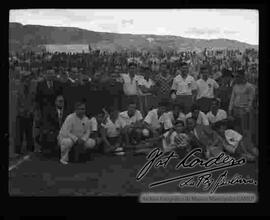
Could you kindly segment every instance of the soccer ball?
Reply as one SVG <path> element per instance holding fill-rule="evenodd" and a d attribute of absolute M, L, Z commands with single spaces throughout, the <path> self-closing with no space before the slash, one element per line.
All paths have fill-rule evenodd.
<path fill-rule="evenodd" d="M 142 133 L 144 137 L 149 137 L 150 133 L 148 129 L 144 129 L 143 128 Z"/>
<path fill-rule="evenodd" d="M 176 99 L 176 95 L 173 93 L 172 92 L 171 97 L 173 100 Z"/>

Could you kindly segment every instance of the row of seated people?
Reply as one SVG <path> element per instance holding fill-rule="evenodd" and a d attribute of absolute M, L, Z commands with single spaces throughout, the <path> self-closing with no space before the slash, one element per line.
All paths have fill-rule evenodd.
<path fill-rule="evenodd" d="M 116 108 L 111 108 L 108 112 L 104 109 L 101 113 L 91 118 L 86 117 L 86 104 L 83 102 L 76 102 L 74 113 L 68 114 L 64 109 L 64 98 L 60 94 L 56 99 L 56 108 L 51 108 L 46 111 L 42 128 L 42 144 L 44 149 L 53 148 L 56 154 L 59 153 L 60 161 L 63 164 L 68 164 L 70 152 L 76 147 L 87 151 L 97 149 L 109 154 L 124 155 L 128 150 L 136 148 L 139 149 L 146 145 L 150 149 L 156 145 L 164 149 L 162 150 L 169 151 L 175 149 L 183 149 L 187 151 L 196 146 L 203 148 L 205 157 L 211 157 L 223 151 L 232 154 L 244 156 L 249 160 L 255 160 L 258 155 L 257 149 L 252 146 L 252 143 L 235 130 L 228 124 L 229 120 L 225 111 L 219 108 L 219 104 L 218 100 L 214 99 L 210 110 L 206 115 L 201 111 L 198 106 L 193 105 L 190 113 L 184 114 L 183 109 L 180 105 L 168 103 L 167 101 L 161 101 L 156 108 L 149 111 L 144 119 L 134 102 L 130 102 L 126 111 L 120 112 Z"/>

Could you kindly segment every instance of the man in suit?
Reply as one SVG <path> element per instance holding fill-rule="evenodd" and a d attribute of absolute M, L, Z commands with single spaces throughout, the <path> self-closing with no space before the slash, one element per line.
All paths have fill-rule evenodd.
<path fill-rule="evenodd" d="M 54 70 L 49 70 L 46 72 L 45 79 L 45 80 L 38 83 L 37 88 L 36 100 L 38 108 L 41 113 L 41 116 L 45 115 L 44 114 L 44 110 L 46 107 L 47 106 L 54 106 L 54 103 L 56 95 L 62 93 L 62 88 L 61 83 L 55 80 Z"/>
<path fill-rule="evenodd" d="M 59 133 L 61 127 L 65 119 L 68 114 L 68 112 L 64 102 L 65 102 L 63 95 L 58 95 L 55 100 L 55 104 L 52 108 L 52 106 L 48 106 L 45 108 L 42 126 L 41 142 L 42 148 L 44 155 L 50 156 L 54 156 L 59 155 L 59 150 L 60 150 L 57 145 L 57 137 Z"/>
<path fill-rule="evenodd" d="M 31 78 L 31 73 L 25 70 L 22 74 L 22 81 L 18 89 L 18 93 L 16 106 L 17 111 L 16 124 L 16 142 L 15 153 L 17 154 L 21 154 L 22 152 L 22 147 L 24 135 L 26 136 L 27 151 L 31 151 L 31 153 L 34 149 L 34 144 L 32 132 L 34 108 L 34 91 L 31 90 L 30 82 Z"/>

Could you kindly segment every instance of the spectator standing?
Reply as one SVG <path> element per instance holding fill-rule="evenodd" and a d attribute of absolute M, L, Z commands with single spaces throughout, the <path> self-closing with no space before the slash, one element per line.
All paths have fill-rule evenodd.
<path fill-rule="evenodd" d="M 210 109 L 211 103 L 216 93 L 216 88 L 217 90 L 219 86 L 215 80 L 211 78 L 209 78 L 209 70 L 207 66 L 202 66 L 200 69 L 201 79 L 200 79 L 196 81 L 197 87 L 197 103 L 201 111 L 205 113 L 206 114 Z"/>
<path fill-rule="evenodd" d="M 45 156 L 59 156 L 59 151 L 57 141 L 57 137 L 64 121 L 68 114 L 67 107 L 66 109 L 64 97 L 62 95 L 58 95 L 56 98 L 54 107 L 50 106 L 46 108 L 44 117 L 42 119 L 42 128 L 41 141 L 42 151 Z"/>
<path fill-rule="evenodd" d="M 167 68 L 167 64 L 163 62 L 163 63 L 160 64 L 159 74 L 156 77 L 154 81 L 155 81 L 157 93 L 158 102 L 165 99 L 169 99 L 169 97 L 173 80 L 173 76 L 170 75 L 168 70 Z"/>
<path fill-rule="evenodd" d="M 247 82 L 246 78 L 245 77 L 245 72 L 242 70 L 238 70 L 236 78 L 231 97 L 229 108 L 229 115 L 232 115 L 236 120 L 236 130 L 241 134 L 246 135 L 251 139 L 250 125 L 251 119 L 252 104 L 255 96 L 255 90 L 254 86 Z"/>
<path fill-rule="evenodd" d="M 45 76 L 45 80 L 38 83 L 37 88 L 36 100 L 38 108 L 40 111 L 42 116 L 44 115 L 44 111 L 43 111 L 46 106 L 51 105 L 49 106 L 54 106 L 54 102 L 57 94 L 62 94 L 60 82 L 56 81 L 54 75 L 54 71 L 52 70 L 48 70 Z"/>
<path fill-rule="evenodd" d="M 223 69 L 222 72 L 222 76 L 219 81 L 219 87 L 217 91 L 217 96 L 220 100 L 220 108 L 226 110 L 224 111 L 228 111 L 231 96 L 233 84 L 233 76 L 231 71 L 227 69 Z"/>
<path fill-rule="evenodd" d="M 134 102 L 138 105 L 139 105 L 138 96 L 138 81 L 139 77 L 140 76 L 136 75 L 137 70 L 137 66 L 134 62 L 130 62 L 132 63 L 129 63 L 129 72 L 126 74 L 122 74 L 123 84 L 123 89 L 124 93 L 123 102 L 122 108 L 125 109 L 128 105 L 129 101 Z"/>
<path fill-rule="evenodd" d="M 138 80 L 139 92 L 139 96 L 141 109 L 140 109 L 143 115 L 147 115 L 146 114 L 153 106 L 155 106 L 156 95 L 154 93 L 155 88 L 155 84 L 153 80 L 150 77 L 150 69 L 147 67 L 142 68 L 144 69 L 143 77 L 139 78 Z"/>
<path fill-rule="evenodd" d="M 21 154 L 22 152 L 22 148 L 24 136 L 25 134 L 26 139 L 27 151 L 32 152 L 34 151 L 33 129 L 33 120 L 34 112 L 35 98 L 34 91 L 31 91 L 30 82 L 31 78 L 30 77 L 31 73 L 27 71 L 24 71 L 22 80 L 21 85 L 18 90 L 17 110 L 18 110 L 16 121 L 17 128 L 16 135 L 15 153 L 17 154 Z"/>
<path fill-rule="evenodd" d="M 182 63 L 181 66 L 181 73 L 174 78 L 173 83 L 171 89 L 172 89 L 172 93 L 171 95 L 173 100 L 178 104 L 184 105 L 185 113 L 189 112 L 193 103 L 194 97 L 196 96 L 196 92 L 197 86 L 196 88 L 196 83 L 193 77 L 189 75 L 189 68 L 187 63 Z"/>

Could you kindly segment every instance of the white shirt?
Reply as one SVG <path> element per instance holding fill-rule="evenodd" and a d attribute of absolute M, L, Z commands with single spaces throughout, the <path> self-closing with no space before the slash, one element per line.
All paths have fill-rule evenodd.
<path fill-rule="evenodd" d="M 208 126 L 209 124 L 208 118 L 207 117 L 203 112 L 199 111 L 199 114 L 197 120 L 197 124 L 205 125 Z M 186 119 L 189 118 L 193 117 L 192 116 L 192 113 L 191 112 L 186 115 Z"/>
<path fill-rule="evenodd" d="M 200 79 L 196 81 L 197 87 L 197 99 L 199 99 L 203 97 L 208 98 L 214 98 L 214 89 L 217 89 L 219 86 L 215 80 L 210 78 L 209 78 L 205 81 L 202 79 Z"/>
<path fill-rule="evenodd" d="M 71 78 L 69 76 L 68 79 L 69 80 L 73 83 L 75 83 L 77 81 Z"/>
<path fill-rule="evenodd" d="M 215 72 L 213 75 L 213 79 L 215 80 L 221 77 L 222 75 L 223 74 L 219 71 Z"/>
<path fill-rule="evenodd" d="M 92 117 L 90 120 L 90 130 L 91 132 L 98 131 L 98 125 L 97 121 L 95 117 Z"/>
<path fill-rule="evenodd" d="M 63 118 L 63 109 L 60 109 L 58 108 L 56 109 L 58 114 L 58 118 L 60 118 L 60 113 Z"/>
<path fill-rule="evenodd" d="M 167 132 L 163 135 L 164 139 L 162 141 L 163 148 L 165 152 L 167 152 L 174 149 L 175 147 L 175 138 L 177 135 L 177 133 L 175 131 L 171 133 L 170 137 L 169 138 L 169 143 L 166 142 L 166 139 L 169 134 L 169 131 Z"/>
<path fill-rule="evenodd" d="M 230 151 L 232 151 L 234 153 L 239 144 L 239 143 L 242 139 L 242 135 L 235 131 L 231 129 L 227 129 L 229 130 L 225 130 L 225 136 L 226 140 L 230 145 L 231 146 Z"/>
<path fill-rule="evenodd" d="M 164 114 L 166 114 L 165 118 L 164 127 L 165 130 L 169 129 L 173 127 L 173 122 L 177 121 L 175 120 L 180 120 L 184 121 L 185 124 L 186 119 L 186 115 L 184 113 L 180 112 L 177 118 L 174 118 L 173 112 L 171 111 L 166 113 Z"/>
<path fill-rule="evenodd" d="M 187 79 L 183 79 L 181 75 L 179 74 L 174 78 L 172 86 L 172 90 L 176 90 L 176 95 L 192 95 L 192 90 L 195 90 L 196 88 L 196 83 L 193 77 L 189 75 L 185 78 Z"/>
<path fill-rule="evenodd" d="M 134 76 L 133 79 L 131 79 L 129 74 L 122 74 L 121 77 L 122 75 L 123 83 L 123 90 L 125 94 L 126 95 L 128 96 L 133 95 L 137 95 L 138 93 L 138 88 L 137 83 L 140 77 L 137 75 Z"/>
<path fill-rule="evenodd" d="M 47 83 L 47 85 L 49 89 L 53 87 L 53 82 L 48 80 Z"/>
<path fill-rule="evenodd" d="M 150 79 L 149 77 L 148 82 L 145 78 L 141 77 L 138 79 L 138 85 L 143 86 L 148 89 L 149 89 L 153 86 L 155 85 L 155 84 L 152 79 Z M 143 93 L 139 88 L 139 93 L 140 95 L 145 94 L 143 95 L 152 94 L 150 93 Z"/>
<path fill-rule="evenodd" d="M 118 137 L 120 134 L 120 129 L 124 127 L 124 123 L 122 119 L 120 117 L 114 122 L 113 123 L 109 117 L 108 117 L 105 124 L 101 123 L 103 124 L 100 125 L 106 129 L 106 133 L 107 137 Z"/>
<path fill-rule="evenodd" d="M 68 115 L 63 124 L 61 128 L 59 133 L 59 137 L 60 139 L 65 138 L 71 138 L 75 143 L 79 137 L 85 141 L 89 138 L 90 132 L 90 121 L 88 117 L 86 116 L 85 116 L 81 119 L 78 117 L 77 117 L 76 113 L 71 113 L 73 114 Z"/>
<path fill-rule="evenodd" d="M 226 111 L 222 110 L 223 109 L 218 109 L 217 113 L 216 115 L 212 115 L 214 114 L 210 111 L 208 112 L 206 116 L 207 116 L 209 122 L 212 123 L 217 123 L 215 122 L 220 121 L 226 119 L 227 119 L 227 115 Z"/>
<path fill-rule="evenodd" d="M 138 79 L 138 85 L 144 86 L 149 89 L 150 88 L 155 84 L 152 79 L 149 78 L 147 81 L 145 78 L 141 77 Z"/>
<path fill-rule="evenodd" d="M 131 117 L 129 117 L 128 112 L 128 111 L 121 112 L 119 115 L 119 117 L 123 120 L 124 126 L 126 126 L 131 125 L 131 124 L 141 120 L 143 119 L 141 112 L 138 110 L 136 110 L 134 115 Z"/>
<path fill-rule="evenodd" d="M 150 111 L 149 111 L 147 115 L 144 120 L 144 122 L 145 122 L 150 125 L 153 129 L 157 129 L 161 127 L 161 124 L 165 123 L 166 119 L 168 122 L 168 120 L 167 116 L 168 117 L 166 113 L 162 114 L 158 119 L 158 112 L 157 114 L 158 109 L 154 109 Z"/>

